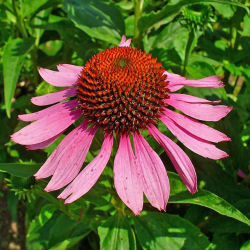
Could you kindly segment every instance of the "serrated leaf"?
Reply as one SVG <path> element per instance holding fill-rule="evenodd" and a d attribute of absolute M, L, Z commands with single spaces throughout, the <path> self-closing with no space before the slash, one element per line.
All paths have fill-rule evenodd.
<path fill-rule="evenodd" d="M 41 165 L 42 164 L 30 164 L 12 163 L 0 163 L 0 172 L 6 172 L 12 175 L 19 177 L 27 178 L 31 176 L 35 173 L 37 172 Z"/>
<path fill-rule="evenodd" d="M 85 0 L 80 1 L 74 0 L 64 0 L 64 10 L 68 13 L 69 17 L 76 25 L 80 29 L 87 33 L 91 37 L 95 38 L 112 43 L 113 44 L 118 44 L 120 40 L 122 34 L 124 34 L 125 28 L 124 21 L 122 16 L 118 8 L 114 4 L 106 2 L 102 0 L 89 1 Z"/>
<path fill-rule="evenodd" d="M 12 98 L 13 98 L 21 68 L 26 55 L 34 44 L 34 39 L 32 38 L 25 39 L 17 38 L 18 39 L 11 40 L 7 43 L 4 50 L 3 59 L 3 65 L 4 87 L 4 91 L 6 110 L 8 117 L 10 117 L 11 103 Z"/>
<path fill-rule="evenodd" d="M 136 234 L 143 249 L 160 249 L 171 250 L 188 249 L 197 250 L 206 249 L 210 244 L 206 236 L 195 226 L 188 221 L 180 217 L 180 216 L 163 213 L 143 212 L 142 215 L 134 218 Z"/>
<path fill-rule="evenodd" d="M 152 12 L 148 14 L 141 17 L 139 21 L 138 26 L 141 31 L 145 31 L 150 27 L 160 21 L 164 18 L 164 19 L 173 15 L 175 15 L 180 12 L 183 7 L 194 4 L 204 4 L 203 0 L 182 0 L 175 4 L 169 4 L 157 12 Z M 241 7 L 245 9 L 248 13 L 248 8 L 242 4 L 238 1 L 232 0 L 210 0 L 205 2 L 207 4 L 215 2 L 216 3 L 229 4 Z"/>
<path fill-rule="evenodd" d="M 118 215 L 114 215 L 106 221 L 106 223 L 101 226 L 98 227 L 98 234 L 100 238 L 100 249 L 114 250 L 119 249 L 132 249 L 130 250 L 136 249 L 136 244 L 134 234 L 127 221 L 125 217 L 119 217 Z"/>
<path fill-rule="evenodd" d="M 216 195 L 208 191 L 204 190 L 200 190 L 195 194 L 191 194 L 187 191 L 183 191 L 185 188 L 184 184 L 181 181 L 176 174 L 168 172 L 168 174 L 170 177 L 170 182 L 171 190 L 173 190 L 170 197 L 169 203 L 183 203 L 194 204 L 206 207 L 211 209 L 225 216 L 231 217 L 248 225 L 250 225 L 250 222 L 248 218 L 232 205 L 228 202 Z"/>

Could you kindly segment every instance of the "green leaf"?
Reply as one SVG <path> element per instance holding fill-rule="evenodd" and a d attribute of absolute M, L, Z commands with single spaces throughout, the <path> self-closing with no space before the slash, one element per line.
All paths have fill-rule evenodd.
<path fill-rule="evenodd" d="M 172 22 L 166 26 L 163 30 L 157 33 L 157 35 L 149 37 L 149 42 L 146 44 L 148 52 L 151 48 L 157 48 L 170 49 L 178 47 L 180 47 L 179 43 L 183 41 L 186 43 L 188 38 L 188 30 L 182 26 L 177 22 Z"/>
<path fill-rule="evenodd" d="M 139 21 L 138 26 L 141 31 L 145 31 L 153 25 L 161 21 L 161 20 L 176 14 L 176 13 L 180 12 L 183 7 L 194 4 L 204 4 L 204 0 L 183 0 L 179 1 L 175 4 L 171 4 L 167 5 L 163 8 L 157 12 L 152 12 L 146 15 L 143 15 Z M 244 8 L 248 13 L 248 8 L 242 4 L 238 1 L 232 0 L 210 0 L 205 2 L 206 4 L 215 2 L 216 3 L 229 4 L 238 6 Z"/>
<path fill-rule="evenodd" d="M 80 235 L 82 236 L 78 236 L 66 239 L 58 243 L 49 249 L 52 250 L 65 250 L 69 249 L 81 241 L 85 236 L 86 235 Z"/>
<path fill-rule="evenodd" d="M 246 15 L 244 18 L 244 25 L 243 23 L 244 27 L 243 29 L 242 36 L 244 36 L 249 37 L 250 35 L 250 17 Z"/>
<path fill-rule="evenodd" d="M 43 206 L 38 217 L 38 220 L 37 221 L 41 227 L 42 226 L 45 225 L 52 217 L 53 215 L 56 210 L 56 206 L 53 204 L 45 204 L 47 205 Z"/>
<path fill-rule="evenodd" d="M 225 250 L 223 249 L 232 250 L 239 249 L 240 245 L 239 244 L 239 237 L 233 234 L 214 234 L 212 243 L 216 246 L 215 250 Z"/>
<path fill-rule="evenodd" d="M 228 18 L 232 18 L 232 15 L 233 17 L 235 11 L 233 10 L 232 6 L 225 4 L 216 3 L 212 3 L 212 5 L 218 13 L 220 13 L 223 17 Z"/>
<path fill-rule="evenodd" d="M 52 92 L 55 92 L 61 89 L 58 87 L 56 87 L 44 81 L 42 81 L 37 87 L 35 91 L 35 94 L 38 96 L 48 94 Z"/>
<path fill-rule="evenodd" d="M 27 178 L 31 176 L 36 172 L 37 172 L 41 165 L 42 164 L 30 164 L 12 163 L 0 163 L 0 172 L 6 172 L 12 175 L 19 177 Z"/>
<path fill-rule="evenodd" d="M 187 191 L 183 191 L 185 190 L 185 186 L 184 185 L 181 181 L 176 174 L 168 172 L 168 173 L 170 177 L 170 182 L 171 190 L 173 190 L 171 194 L 169 202 L 172 203 L 183 203 L 194 204 L 206 207 L 211 209 L 225 216 L 231 217 L 248 225 L 250 225 L 250 222 L 248 218 L 232 205 L 223 199 L 216 195 L 208 191 L 204 190 L 200 190 L 195 194 L 191 194 Z"/>
<path fill-rule="evenodd" d="M 136 249 L 136 244 L 134 234 L 128 223 L 124 217 L 119 217 L 118 215 L 114 215 L 106 221 L 106 223 L 101 226 L 98 227 L 98 234 L 100 238 L 100 249 L 114 250 L 119 249 L 132 249 L 130 250 Z"/>
<path fill-rule="evenodd" d="M 48 0 L 31 0 L 33 1 L 27 0 L 22 0 L 21 3 L 21 13 L 23 17 L 29 16 L 30 15 L 34 13 L 42 6 L 48 2 Z"/>
<path fill-rule="evenodd" d="M 40 48 L 46 55 L 50 56 L 54 56 L 61 50 L 63 45 L 63 41 L 59 40 L 52 40 L 48 41 L 44 43 L 43 43 L 39 46 L 39 50 Z"/>
<path fill-rule="evenodd" d="M 26 55 L 34 44 L 34 39 L 30 38 L 26 39 L 16 38 L 18 39 L 11 40 L 7 43 L 4 50 L 3 59 L 3 66 L 4 86 L 4 90 L 5 100 L 6 110 L 8 117 L 10 117 L 11 103 L 12 98 L 13 98 L 16 86 L 22 65 Z"/>
<path fill-rule="evenodd" d="M 240 250 L 246 250 L 250 249 L 250 240 L 246 241 L 241 247 Z"/>
<path fill-rule="evenodd" d="M 250 227 L 247 225 L 228 217 L 222 216 L 216 215 L 218 216 L 213 216 L 213 218 L 210 218 L 209 222 L 206 228 L 211 232 L 215 233 L 224 234 L 238 233 L 237 234 L 243 233 L 250 234 Z"/>
<path fill-rule="evenodd" d="M 73 220 L 67 215 L 61 213 L 59 217 L 55 220 L 53 224 L 50 228 L 49 237 L 49 244 L 48 249 L 50 249 L 54 246 L 57 250 L 58 248 L 58 243 L 65 245 L 66 242 L 62 243 L 62 239 L 63 240 L 69 239 L 67 240 L 70 241 L 70 238 L 78 237 L 76 239 L 72 239 L 72 242 L 69 242 L 70 246 L 76 244 L 84 237 L 89 233 L 89 224 L 87 223 L 77 223 Z M 80 226 L 81 227 L 81 231 L 77 232 L 78 230 L 76 229 Z"/>
<path fill-rule="evenodd" d="M 76 25 L 79 28 L 85 32 L 91 37 L 95 38 L 112 43 L 113 44 L 118 44 L 121 38 L 121 35 L 124 34 L 125 28 L 124 21 L 122 16 L 118 8 L 114 4 L 106 2 L 102 0 L 89 1 L 85 0 L 80 1 L 76 0 L 64 0 L 64 10 L 68 13 L 69 17 Z"/>
<path fill-rule="evenodd" d="M 213 75 L 216 75 L 214 68 L 209 64 L 205 62 L 201 62 L 197 61 L 188 65 L 186 69 L 187 73 L 193 78 L 197 79 Z"/>
<path fill-rule="evenodd" d="M 236 179 L 231 175 L 232 169 L 228 161 L 234 160 L 235 166 L 242 166 L 248 167 L 249 158 L 247 148 L 244 148 L 244 151 L 241 151 L 240 138 L 240 134 L 241 126 L 240 119 L 231 115 L 227 122 L 229 123 L 228 132 L 230 128 L 230 130 L 237 134 L 237 137 L 230 135 L 232 142 L 230 142 L 231 151 L 229 151 L 230 155 L 229 159 L 222 161 L 226 164 L 225 168 L 229 173 L 222 170 L 221 166 L 219 166 L 213 161 L 207 161 L 200 157 L 199 162 L 199 167 L 197 170 L 199 176 L 205 183 L 205 189 L 215 194 L 224 199 L 242 211 L 242 209 L 237 207 L 237 201 L 245 199 L 249 199 L 249 189 L 244 185 L 239 185 Z M 225 132 L 227 127 L 225 125 L 217 128 L 221 129 Z M 234 123 L 239 125 L 239 127 L 232 126 Z M 194 158 L 195 161 L 199 158 Z"/>
<path fill-rule="evenodd" d="M 143 212 L 142 215 L 134 218 L 135 222 L 135 226 L 136 234 L 143 249 L 161 249 L 170 250 L 189 249 L 196 250 L 206 249 L 210 244 L 206 236 L 196 227 L 188 221 L 180 217 L 180 216 L 163 213 Z"/>
<path fill-rule="evenodd" d="M 27 238 L 27 249 L 58 249 L 62 250 L 65 249 L 69 249 L 75 245 L 90 232 L 89 223 L 85 220 L 83 224 L 71 219 L 67 213 L 67 215 L 63 213 L 59 212 L 58 207 L 51 204 L 46 204 L 41 210 L 38 219 L 34 219 L 30 224 L 28 229 Z"/>

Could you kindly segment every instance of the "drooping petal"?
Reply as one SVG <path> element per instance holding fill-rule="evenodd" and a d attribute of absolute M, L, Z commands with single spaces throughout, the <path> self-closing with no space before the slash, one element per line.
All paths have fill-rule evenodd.
<path fill-rule="evenodd" d="M 206 104 L 199 102 L 196 103 L 192 101 L 191 103 L 188 99 L 188 98 L 193 100 L 194 97 L 186 95 L 178 94 L 171 94 L 169 99 L 165 99 L 165 103 L 172 106 L 181 111 L 185 114 L 192 117 L 200 120 L 209 121 L 218 121 L 226 116 L 232 109 L 232 107 L 221 105 L 214 106 L 209 104 Z M 179 100 L 181 96 L 183 100 Z"/>
<path fill-rule="evenodd" d="M 170 92 L 174 92 L 180 89 L 184 86 L 198 87 L 217 88 L 223 87 L 224 85 L 218 76 L 212 76 L 204 78 L 197 80 L 188 80 L 184 77 L 181 76 L 177 74 L 170 73 L 166 71 L 165 72 L 164 74 L 168 75 L 166 81 L 169 81 L 168 88 L 170 91 Z"/>
<path fill-rule="evenodd" d="M 78 119 L 81 117 L 81 111 L 80 109 L 74 110 L 70 110 L 70 109 L 63 112 L 56 112 L 44 117 L 43 118 L 36 121 L 23 128 L 11 136 L 12 140 L 16 142 L 17 143 L 24 145 L 30 145 L 40 143 L 46 141 L 55 136 L 63 131 L 76 121 Z"/>
<path fill-rule="evenodd" d="M 124 203 L 132 210 L 135 215 L 139 215 L 142 209 L 143 205 L 143 192 L 141 182 L 141 178 L 132 149 L 129 137 L 128 135 L 121 135 L 120 140 L 119 146 L 114 162 L 114 181 L 115 187 L 119 196 Z"/>
<path fill-rule="evenodd" d="M 152 137 L 154 137 L 157 142 L 163 147 L 174 166 L 180 177 L 190 192 L 193 193 L 197 192 L 197 179 L 195 170 L 193 165 L 191 161 L 187 155 L 179 146 L 166 136 L 161 133 L 155 126 L 152 126 L 148 128 L 148 130 Z"/>
<path fill-rule="evenodd" d="M 92 141 L 96 131 L 96 128 L 91 128 L 87 130 L 85 121 L 67 136 L 69 141 L 64 149 L 60 148 L 57 153 L 53 160 L 57 163 L 57 165 L 52 177 L 45 189 L 45 191 L 49 192 L 55 190 L 57 190 L 65 186 L 69 183 L 76 177 L 80 170 L 88 152 Z"/>
<path fill-rule="evenodd" d="M 69 97 L 76 95 L 76 88 L 69 88 L 56 92 L 52 93 L 41 96 L 31 98 L 31 102 L 36 105 L 39 106 L 43 106 L 53 104 L 63 100 Z"/>
<path fill-rule="evenodd" d="M 20 120 L 28 122 L 29 121 L 33 121 L 41 119 L 47 116 L 51 115 L 55 113 L 63 113 L 72 109 L 73 109 L 78 106 L 78 104 L 76 100 L 71 100 L 61 103 L 59 103 L 47 108 L 40 111 L 28 114 L 18 115 L 18 117 Z"/>
<path fill-rule="evenodd" d="M 101 149 L 99 153 L 81 172 L 73 181 L 58 197 L 59 198 L 66 199 L 64 203 L 71 203 L 78 199 L 85 194 L 92 188 L 99 178 L 105 167 L 110 157 L 111 151 L 112 151 L 113 141 L 113 136 L 109 134 L 106 134 Z"/>
<path fill-rule="evenodd" d="M 55 171 L 60 161 L 60 156 L 64 154 L 64 152 L 69 152 L 71 149 L 73 143 L 74 145 L 74 139 L 78 137 L 79 133 L 82 131 L 86 131 L 88 126 L 88 122 L 84 121 L 83 123 L 79 125 L 76 129 L 72 130 L 60 143 L 57 147 L 52 153 L 46 161 L 39 170 L 34 176 L 38 179 L 46 178 L 52 175 Z"/>
<path fill-rule="evenodd" d="M 129 47 L 131 42 L 131 39 L 126 40 L 126 36 L 124 35 L 123 34 L 121 41 L 119 45 L 119 47 Z"/>
<path fill-rule="evenodd" d="M 60 71 L 63 71 L 72 72 L 78 75 L 80 74 L 83 68 L 83 67 L 75 65 L 67 64 L 61 64 L 57 65 L 57 69 Z"/>
<path fill-rule="evenodd" d="M 134 139 L 135 155 L 141 170 L 143 174 L 142 181 L 143 179 L 143 190 L 145 194 L 151 205 L 155 207 L 159 210 L 165 210 L 168 201 L 170 189 L 169 182 L 166 170 L 163 163 L 158 155 L 150 146 L 147 142 L 138 132 L 133 135 Z"/>
<path fill-rule="evenodd" d="M 226 135 L 217 130 L 214 129 L 210 127 L 191 118 L 185 116 L 181 114 L 175 112 L 166 108 L 163 108 L 163 113 L 169 117 L 171 119 L 177 124 L 192 134 L 196 136 L 205 140 L 217 143 L 223 141 L 230 141 L 230 138 Z"/>
<path fill-rule="evenodd" d="M 212 144 L 209 142 L 189 133 L 188 131 L 181 127 L 169 118 L 166 116 L 162 116 L 160 119 L 177 138 L 180 142 L 181 142 L 187 147 L 194 152 L 204 157 L 216 160 L 219 159 L 224 158 L 228 156 L 227 153 L 217 148 Z"/>
<path fill-rule="evenodd" d="M 71 86 L 77 83 L 78 81 L 79 74 L 73 72 L 65 71 L 53 71 L 48 69 L 40 68 L 39 71 L 39 73 L 44 80 L 50 84 L 54 86 L 63 87 L 67 86 Z"/>
<path fill-rule="evenodd" d="M 44 141 L 40 143 L 31 145 L 27 145 L 26 148 L 26 149 L 30 150 L 34 150 L 43 149 L 47 147 L 57 140 L 57 138 L 61 135 L 59 134 L 51 138 L 46 141 Z"/>

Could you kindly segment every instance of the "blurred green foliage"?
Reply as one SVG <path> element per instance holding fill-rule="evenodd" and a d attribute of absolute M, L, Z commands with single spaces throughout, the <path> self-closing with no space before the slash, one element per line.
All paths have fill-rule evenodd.
<path fill-rule="evenodd" d="M 27 249 L 169 249 L 233 249 L 250 250 L 249 232 L 249 216 L 250 198 L 249 193 L 250 135 L 250 20 L 247 1 L 225 0 L 204 1 L 200 0 L 136 0 L 132 1 L 124 0 L 1 0 L 0 5 L 0 79 L 1 89 L 0 118 L 0 180 L 9 187 L 8 205 L 12 220 L 16 221 L 19 201 L 17 197 L 25 203 L 25 219 L 26 237 L 25 242 Z M 91 191 L 82 198 L 70 205 L 64 205 L 62 201 L 55 198 L 56 194 L 43 192 L 47 180 L 36 182 L 32 175 L 56 146 L 33 152 L 10 141 L 10 135 L 26 124 L 17 120 L 17 114 L 36 111 L 36 107 L 30 103 L 30 96 L 47 94 L 57 89 L 42 81 L 38 74 L 38 67 L 54 68 L 57 63 L 68 63 L 83 65 L 94 54 L 105 49 L 118 45 L 123 33 L 132 38 L 132 45 L 140 48 L 156 57 L 167 70 L 195 79 L 217 74 L 222 78 L 226 88 L 219 89 L 185 88 L 182 92 L 209 99 L 221 99 L 225 104 L 233 106 L 233 110 L 229 116 L 217 124 L 209 124 L 226 133 L 233 141 L 219 146 L 229 153 L 230 157 L 223 160 L 214 161 L 202 158 L 187 150 L 197 170 L 200 192 L 194 195 L 190 195 L 178 177 L 162 149 L 149 138 L 150 143 L 164 161 L 169 173 L 171 185 L 171 194 L 166 213 L 160 213 L 145 203 L 141 217 L 134 217 L 131 213 L 120 201 L 114 190 L 111 164 L 105 170 L 99 181 Z M 89 162 L 98 151 L 100 136 L 97 136 L 87 157 Z M 238 169 L 246 173 L 246 178 L 242 178 L 237 175 Z"/>

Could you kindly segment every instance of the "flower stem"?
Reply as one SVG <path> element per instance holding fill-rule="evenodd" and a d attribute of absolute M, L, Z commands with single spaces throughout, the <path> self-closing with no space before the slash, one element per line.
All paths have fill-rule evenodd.
<path fill-rule="evenodd" d="M 138 22 L 142 14 L 143 6 L 143 4 L 144 0 L 134 0 L 134 40 L 133 38 L 135 47 L 143 49 L 142 34 L 142 33 L 138 28 Z"/>
<path fill-rule="evenodd" d="M 28 38 L 28 34 L 25 28 L 24 23 L 20 15 L 19 10 L 16 5 L 16 0 L 12 0 L 12 5 L 14 13 L 16 17 L 17 26 L 19 31 L 21 34 L 23 38 Z"/>
<path fill-rule="evenodd" d="M 186 67 L 188 64 L 189 57 L 191 52 L 192 47 L 195 37 L 195 31 L 192 29 L 189 34 L 187 45 L 185 51 L 184 65 L 183 68 L 183 75 L 185 75 L 186 71 Z"/>
<path fill-rule="evenodd" d="M 12 5 L 14 13 L 16 17 L 16 21 L 17 27 L 22 37 L 25 39 L 29 38 L 29 35 L 25 27 L 25 25 L 22 17 L 19 10 L 16 5 L 16 0 L 12 0 Z M 38 78 L 37 65 L 37 51 L 36 47 L 32 49 L 30 53 L 33 67 L 33 71 L 35 83 L 37 86 L 38 82 Z"/>

